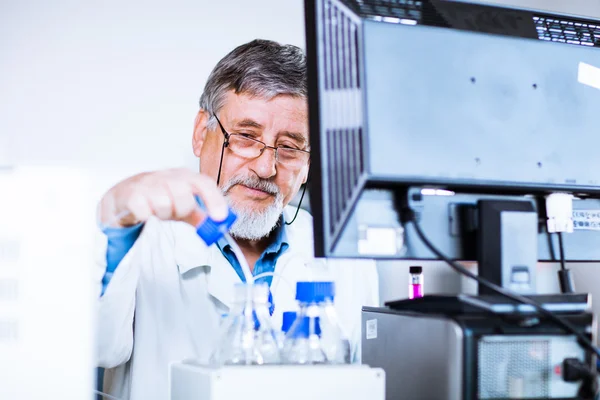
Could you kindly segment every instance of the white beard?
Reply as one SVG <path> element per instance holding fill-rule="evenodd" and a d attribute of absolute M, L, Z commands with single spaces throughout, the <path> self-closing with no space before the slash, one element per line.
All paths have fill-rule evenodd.
<path fill-rule="evenodd" d="M 235 238 L 245 240 L 259 240 L 265 238 L 276 228 L 284 208 L 283 199 L 278 187 L 273 183 L 255 178 L 233 177 L 223 186 L 222 190 L 233 212 L 237 215 L 237 219 L 230 229 L 229 233 Z M 240 204 L 232 199 L 228 192 L 235 184 L 242 184 L 249 187 L 269 192 L 275 196 L 273 203 L 263 210 L 257 211 L 247 206 Z"/>

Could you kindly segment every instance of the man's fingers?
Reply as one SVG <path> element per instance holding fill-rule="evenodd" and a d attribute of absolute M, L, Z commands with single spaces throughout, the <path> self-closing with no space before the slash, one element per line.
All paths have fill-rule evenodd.
<path fill-rule="evenodd" d="M 149 204 L 152 210 L 154 215 L 158 218 L 163 220 L 167 220 L 172 219 L 173 213 L 173 203 L 169 194 L 165 186 L 162 184 L 150 191 L 146 196 Z"/>
<path fill-rule="evenodd" d="M 184 181 L 176 180 L 167 182 L 166 187 L 169 192 L 172 203 L 172 215 L 174 219 L 183 220 L 195 211 L 199 207 L 192 193 L 192 190 L 189 184 Z"/>
<path fill-rule="evenodd" d="M 190 182 L 194 194 L 198 194 L 205 204 L 208 212 L 212 219 L 219 221 L 224 220 L 228 214 L 228 206 L 225 197 L 212 179 L 206 176 L 199 174 L 193 174 L 190 178 Z"/>
<path fill-rule="evenodd" d="M 204 218 L 205 212 L 200 210 L 194 195 L 199 196 L 206 206 L 206 212 L 215 220 L 224 220 L 228 213 L 228 207 L 225 198 L 213 180 L 207 176 L 184 169 L 174 169 L 149 173 L 144 173 L 131 177 L 115 186 L 104 196 L 101 211 L 102 220 L 110 220 L 110 225 L 119 226 L 126 226 L 146 221 L 152 216 L 165 220 L 182 220 L 196 225 Z"/>
<path fill-rule="evenodd" d="M 135 221 L 145 221 L 153 215 L 153 211 L 145 195 L 141 194 L 133 194 L 128 200 L 126 206 L 126 210 L 133 216 Z M 129 216 L 125 215 L 121 220 L 127 220 Z M 127 223 L 123 223 L 119 222 L 122 225 L 130 225 Z"/>

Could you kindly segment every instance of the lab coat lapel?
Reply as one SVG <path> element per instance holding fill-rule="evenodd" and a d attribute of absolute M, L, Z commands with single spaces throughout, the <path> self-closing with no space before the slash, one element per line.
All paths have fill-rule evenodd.
<path fill-rule="evenodd" d="M 211 268 L 210 273 L 208 276 L 208 290 L 210 294 L 222 303 L 228 308 L 231 308 L 234 297 L 234 285 L 242 282 L 241 280 L 230 263 L 223 255 L 217 246 L 213 245 L 210 249 L 210 264 Z"/>
<path fill-rule="evenodd" d="M 175 234 L 175 255 L 180 274 L 182 275 L 182 288 L 186 291 L 194 291 L 193 283 L 187 278 L 198 275 L 189 273 L 193 269 L 199 268 L 203 269 L 207 284 L 209 294 L 229 308 L 233 299 L 234 284 L 241 282 L 240 278 L 216 245 L 208 246 L 199 238 L 193 228 L 185 223 L 181 223 L 174 226 Z M 189 296 L 194 296 L 190 292 Z"/>

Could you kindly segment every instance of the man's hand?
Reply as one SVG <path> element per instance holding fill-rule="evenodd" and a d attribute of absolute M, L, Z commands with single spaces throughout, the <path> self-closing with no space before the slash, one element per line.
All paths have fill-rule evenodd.
<path fill-rule="evenodd" d="M 227 215 L 228 210 L 226 200 L 213 179 L 207 176 L 184 169 L 172 169 L 139 174 L 123 180 L 109 190 L 101 200 L 99 208 L 99 221 L 103 226 L 116 227 L 131 226 L 149 219 L 152 215 L 164 220 L 176 220 L 183 221 L 195 226 L 203 219 L 204 215 L 193 196 L 198 195 L 206 205 L 208 213 L 214 220 L 223 220 Z"/>

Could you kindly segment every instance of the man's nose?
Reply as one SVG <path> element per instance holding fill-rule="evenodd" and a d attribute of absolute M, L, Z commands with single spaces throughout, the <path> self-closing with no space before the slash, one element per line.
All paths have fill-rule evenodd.
<path fill-rule="evenodd" d="M 266 179 L 273 177 L 276 173 L 276 157 L 275 150 L 267 147 L 263 150 L 262 154 L 253 160 L 252 161 L 250 167 L 257 175 L 259 178 Z"/>

